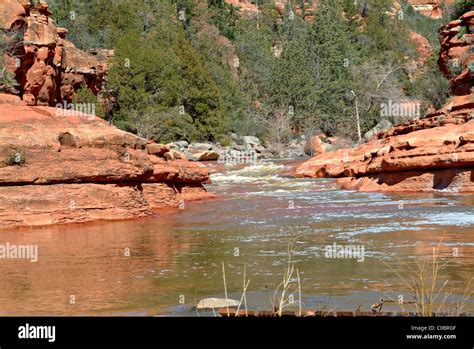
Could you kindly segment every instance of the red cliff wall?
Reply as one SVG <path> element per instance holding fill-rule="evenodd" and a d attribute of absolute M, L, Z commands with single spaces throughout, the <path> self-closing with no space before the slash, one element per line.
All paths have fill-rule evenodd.
<path fill-rule="evenodd" d="M 66 39 L 67 29 L 57 27 L 51 17 L 51 13 L 46 2 L 42 1 L 37 5 L 31 6 L 29 1 L 15 0 L 0 0 L 0 25 L 2 40 L 9 42 L 8 49 L 3 58 L 7 63 L 8 70 L 14 74 L 19 84 L 17 93 L 28 105 L 49 106 L 54 106 L 58 103 L 71 102 L 76 90 L 83 86 L 88 86 L 96 95 L 101 89 L 102 83 L 106 77 L 107 65 L 107 60 L 113 52 L 108 50 L 93 50 L 94 54 L 85 52 L 75 48 L 73 44 Z"/>

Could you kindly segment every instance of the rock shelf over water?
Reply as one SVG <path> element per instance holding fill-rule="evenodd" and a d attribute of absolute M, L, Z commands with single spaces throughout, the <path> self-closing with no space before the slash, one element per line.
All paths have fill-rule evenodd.
<path fill-rule="evenodd" d="M 189 162 L 184 159 L 168 161 L 163 157 L 151 153 L 153 148 L 143 139 L 113 127 L 100 118 L 71 111 L 71 115 L 57 116 L 57 108 L 20 106 L 0 103 L 0 186 L 0 227 L 29 226 L 84 222 L 96 220 L 112 220 L 133 218 L 151 215 L 155 209 L 166 207 L 177 207 L 189 200 L 211 197 L 202 184 L 209 179 L 208 171 L 203 164 Z"/>

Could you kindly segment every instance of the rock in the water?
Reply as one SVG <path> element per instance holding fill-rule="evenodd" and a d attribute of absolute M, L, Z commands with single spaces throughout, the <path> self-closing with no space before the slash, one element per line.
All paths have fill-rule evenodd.
<path fill-rule="evenodd" d="M 291 148 L 283 150 L 280 154 L 280 157 L 283 158 L 294 159 L 304 157 L 306 157 L 306 154 L 302 145 L 301 147 L 295 148 Z"/>
<path fill-rule="evenodd" d="M 186 150 L 184 151 L 183 152 L 183 153 L 189 161 L 198 161 L 198 158 L 197 158 L 192 154 L 188 151 Z"/>
<path fill-rule="evenodd" d="M 241 151 L 245 151 L 247 148 L 246 146 L 237 144 L 233 144 L 232 147 L 233 150 Z"/>
<path fill-rule="evenodd" d="M 188 150 L 189 152 L 194 153 L 203 152 L 207 151 L 212 150 L 214 146 L 210 143 L 194 143 L 189 145 Z"/>
<path fill-rule="evenodd" d="M 199 310 L 210 309 L 226 308 L 227 307 L 231 308 L 234 307 L 238 307 L 240 303 L 239 301 L 231 299 L 219 298 L 209 298 L 199 301 L 199 302 L 196 308 Z"/>
<path fill-rule="evenodd" d="M 260 158 L 267 159 L 271 159 L 275 158 L 275 155 L 271 152 L 267 150 L 264 151 L 260 154 L 259 155 Z"/>
<path fill-rule="evenodd" d="M 189 145 L 190 144 L 186 141 L 178 141 L 174 143 L 180 148 L 183 149 L 188 147 Z"/>
<path fill-rule="evenodd" d="M 261 153 L 265 151 L 265 148 L 263 146 L 259 145 L 254 145 L 253 148 L 254 151 L 258 153 Z"/>

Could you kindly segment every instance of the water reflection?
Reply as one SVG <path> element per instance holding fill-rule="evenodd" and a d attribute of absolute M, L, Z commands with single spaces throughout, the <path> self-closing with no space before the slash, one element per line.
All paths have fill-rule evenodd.
<path fill-rule="evenodd" d="M 355 310 L 360 304 L 366 309 L 384 294 L 409 296 L 407 286 L 386 265 L 400 272 L 418 259 L 430 257 L 442 237 L 441 256 L 450 263 L 441 273 L 441 278 L 464 284 L 474 275 L 474 200 L 472 195 L 387 195 L 379 193 L 357 193 L 338 190 L 330 180 L 297 180 L 277 175 L 285 166 L 268 163 L 260 167 L 232 170 L 228 173 L 214 175 L 210 190 L 223 195 L 217 200 L 189 204 L 184 211 L 164 213 L 142 220 L 61 226 L 0 232 L 0 244 L 38 244 L 40 257 L 37 263 L 24 260 L 0 260 L 0 315 L 100 315 L 111 314 L 144 315 L 166 314 L 197 315 L 191 307 L 204 297 L 223 296 L 222 261 L 226 267 L 227 286 L 231 297 L 239 299 L 242 287 L 244 265 L 250 284 L 247 297 L 251 308 L 270 308 L 274 290 L 281 281 L 287 258 L 288 239 L 298 236 L 297 250 L 294 256 L 300 271 L 304 304 L 310 309 L 328 301 L 334 308 Z M 351 259 L 324 259 L 324 247 L 334 243 L 363 245 L 366 252 L 363 264 Z"/>

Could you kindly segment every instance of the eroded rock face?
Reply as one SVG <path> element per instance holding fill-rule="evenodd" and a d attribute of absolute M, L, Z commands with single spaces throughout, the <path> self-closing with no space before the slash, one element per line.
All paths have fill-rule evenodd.
<path fill-rule="evenodd" d="M 415 32 L 411 31 L 410 34 L 410 38 L 413 42 L 415 45 L 419 55 L 417 63 L 423 65 L 432 54 L 433 50 L 427 38 Z"/>
<path fill-rule="evenodd" d="M 341 178 L 338 182 L 345 188 L 366 191 L 425 192 L 441 190 L 455 192 L 474 192 L 474 94 L 455 98 L 448 108 L 438 111 L 419 120 L 414 120 L 394 127 L 380 133 L 372 140 L 355 148 L 338 150 L 315 157 L 299 166 L 295 172 L 296 177 L 326 178 L 332 177 Z"/>
<path fill-rule="evenodd" d="M 96 94 L 98 94 L 106 77 L 108 58 L 114 53 L 108 50 L 98 50 L 88 53 L 75 48 L 73 44 L 66 39 L 67 29 L 57 27 L 51 17 L 51 13 L 46 2 L 42 1 L 35 5 L 31 5 L 29 1 L 7 0 L 0 0 L 0 12 L 3 16 L 0 20 L 0 28 L 2 32 L 2 40 L 9 42 L 9 47 L 3 58 L 6 62 L 8 70 L 14 74 L 18 83 L 17 89 L 19 96 L 30 106 L 54 106 L 58 103 L 71 103 L 76 90 L 83 86 L 87 86 Z"/>
<path fill-rule="evenodd" d="M 466 95 L 474 93 L 474 49 L 474 10 L 466 13 L 459 19 L 451 22 L 439 29 L 439 36 L 441 44 L 440 56 L 438 61 L 440 68 L 443 73 L 450 81 L 452 93 L 458 96 Z"/>
<path fill-rule="evenodd" d="M 441 70 L 451 81 L 451 87 L 454 95 L 449 103 L 439 110 L 433 112 L 418 120 L 412 120 L 380 132 L 369 141 L 355 148 L 338 150 L 315 157 L 304 163 L 295 170 L 295 176 L 316 178 L 335 177 L 343 188 L 365 191 L 420 192 L 445 191 L 456 192 L 474 192 L 474 93 L 471 66 L 473 59 L 472 25 L 474 21 L 474 12 L 470 12 L 440 29 L 440 37 L 442 44 L 439 61 Z M 449 67 L 456 59 L 459 64 L 458 69 L 453 71 Z M 460 32 L 465 34 L 456 37 Z"/>
<path fill-rule="evenodd" d="M 474 177 L 472 173 L 474 169 L 474 115 L 466 114 L 466 122 L 457 124 L 454 118 L 448 118 L 442 126 L 434 126 L 437 122 L 436 116 L 431 119 L 432 128 L 421 129 L 404 133 L 415 126 L 410 123 L 396 128 L 400 133 L 388 132 L 379 138 L 351 149 L 343 149 L 310 159 L 296 169 L 296 176 L 316 178 L 334 177 L 345 178 L 338 182 L 345 188 L 366 191 L 394 191 L 413 192 L 442 190 L 456 192 L 474 192 Z"/>
<path fill-rule="evenodd" d="M 148 150 L 153 148 L 143 139 L 113 127 L 100 118 L 74 111 L 58 112 L 57 108 L 22 105 L 14 96 L 0 94 L 0 228 L 103 220 L 134 218 L 152 214 L 154 209 L 165 207 L 177 207 L 187 201 L 210 197 L 201 183 L 209 181 L 209 174 L 204 165 L 183 160 L 167 161 L 159 154 L 151 154 Z"/>

